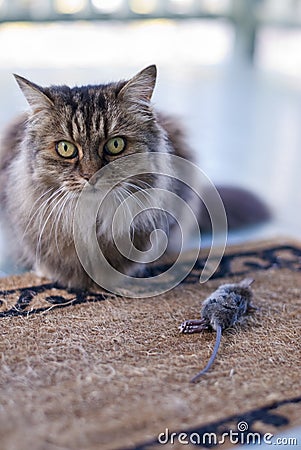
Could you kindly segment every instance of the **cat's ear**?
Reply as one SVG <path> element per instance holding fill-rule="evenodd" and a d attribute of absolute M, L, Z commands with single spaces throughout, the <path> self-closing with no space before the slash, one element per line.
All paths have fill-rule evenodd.
<path fill-rule="evenodd" d="M 53 106 L 53 102 L 45 93 L 41 87 L 18 75 L 14 74 L 15 78 L 27 101 L 34 111 L 38 111 Z"/>
<path fill-rule="evenodd" d="M 123 86 L 118 95 L 123 97 L 126 100 L 132 101 L 149 102 L 153 93 L 156 81 L 157 70 L 155 65 L 151 65 L 141 71 L 132 78 Z"/>

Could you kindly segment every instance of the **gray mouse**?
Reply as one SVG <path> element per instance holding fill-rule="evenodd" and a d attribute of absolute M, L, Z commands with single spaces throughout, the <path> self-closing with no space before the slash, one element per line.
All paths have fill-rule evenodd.
<path fill-rule="evenodd" d="M 247 278 L 238 283 L 228 284 L 223 284 L 204 301 L 201 310 L 201 319 L 197 320 L 188 320 L 183 322 L 179 328 L 182 333 L 188 334 L 201 332 L 206 329 L 212 329 L 216 331 L 216 340 L 213 352 L 205 368 L 192 378 L 190 382 L 195 382 L 210 369 L 216 357 L 220 345 L 222 333 L 224 330 L 238 323 L 248 311 L 255 309 L 251 302 L 253 295 L 251 289 L 251 285 L 254 280 L 250 278 Z"/>

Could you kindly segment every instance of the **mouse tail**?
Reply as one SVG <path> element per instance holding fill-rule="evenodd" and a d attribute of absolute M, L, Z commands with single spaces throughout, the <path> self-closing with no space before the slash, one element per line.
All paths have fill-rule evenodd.
<path fill-rule="evenodd" d="M 205 368 L 195 375 L 190 381 L 192 383 L 196 382 L 199 378 L 205 374 L 211 367 L 217 355 L 220 346 L 222 334 L 222 329 L 220 325 L 217 325 L 216 332 L 216 339 L 214 348 L 211 356 Z"/>

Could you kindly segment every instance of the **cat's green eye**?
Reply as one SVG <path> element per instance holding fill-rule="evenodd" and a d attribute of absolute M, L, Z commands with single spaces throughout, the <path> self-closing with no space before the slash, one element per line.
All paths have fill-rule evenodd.
<path fill-rule="evenodd" d="M 120 153 L 125 149 L 126 143 L 124 139 L 120 137 L 115 137 L 108 140 L 104 147 L 106 152 L 111 155 L 116 155 Z"/>
<path fill-rule="evenodd" d="M 75 158 L 78 154 L 78 150 L 76 146 L 72 143 L 67 141 L 60 141 L 56 143 L 56 150 L 59 155 L 64 158 L 69 159 Z"/>

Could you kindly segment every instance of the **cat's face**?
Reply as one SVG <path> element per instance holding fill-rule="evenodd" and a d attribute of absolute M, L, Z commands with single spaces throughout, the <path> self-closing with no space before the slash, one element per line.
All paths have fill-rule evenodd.
<path fill-rule="evenodd" d="M 156 66 L 149 66 L 127 82 L 118 82 L 105 85 L 77 87 L 71 88 L 64 86 L 52 86 L 48 88 L 42 88 L 21 77 L 15 76 L 31 108 L 27 125 L 26 146 L 33 180 L 47 188 L 51 187 L 60 188 L 70 192 L 80 192 L 87 181 L 99 170 L 110 162 L 131 154 L 161 151 L 164 144 L 164 132 L 157 122 L 150 101 L 156 79 Z"/>

